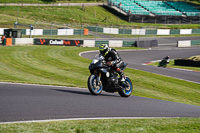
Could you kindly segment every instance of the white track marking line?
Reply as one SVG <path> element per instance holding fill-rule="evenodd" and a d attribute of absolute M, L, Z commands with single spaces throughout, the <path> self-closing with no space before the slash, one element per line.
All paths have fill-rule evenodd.
<path fill-rule="evenodd" d="M 162 60 L 154 60 L 156 61 L 152 61 L 141 64 L 142 65 L 146 65 L 157 62 L 160 62 Z"/>
<path fill-rule="evenodd" d="M 80 51 L 79 56 L 82 57 L 82 54 L 90 53 L 95 52 L 99 52 L 99 50 L 95 50 L 93 51 L 89 51 L 81 52 Z M 152 50 L 150 49 L 138 49 L 134 50 L 116 50 L 119 51 L 141 51 Z"/>
<path fill-rule="evenodd" d="M 162 118 L 181 118 L 179 117 L 95 117 L 93 118 L 77 118 L 61 119 L 57 119 L 41 120 L 35 120 L 25 121 L 21 121 L 5 122 L 0 122 L 0 124 L 10 124 L 25 123 L 35 123 L 46 122 L 50 122 L 63 121 L 67 121 L 82 120 L 97 120 L 112 119 L 147 119 Z"/>
<path fill-rule="evenodd" d="M 9 84 L 16 85 L 14 84 L 19 85 L 32 86 L 37 86 L 50 87 L 64 88 L 71 88 L 80 89 L 84 89 L 84 90 L 88 88 L 86 88 L 72 87 L 65 86 L 61 86 L 47 85 L 33 84 L 22 83 L 18 83 L 6 82 L 0 82 L 0 84 Z"/>

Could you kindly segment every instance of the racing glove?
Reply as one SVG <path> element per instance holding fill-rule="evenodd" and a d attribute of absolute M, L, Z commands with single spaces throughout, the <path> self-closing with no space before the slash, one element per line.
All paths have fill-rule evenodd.
<path fill-rule="evenodd" d="M 115 61 L 111 61 L 106 64 L 109 66 L 113 66 L 115 63 Z"/>

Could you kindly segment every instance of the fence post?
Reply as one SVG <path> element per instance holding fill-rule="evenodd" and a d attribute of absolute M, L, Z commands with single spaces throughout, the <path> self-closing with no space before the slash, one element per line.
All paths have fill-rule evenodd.
<path fill-rule="evenodd" d="M 30 39 L 32 35 L 31 34 L 32 28 L 32 24 L 30 24 L 30 37 L 29 37 Z"/>
<path fill-rule="evenodd" d="M 124 25 L 123 27 L 123 37 L 122 37 L 124 41 Z"/>
<path fill-rule="evenodd" d="M 144 20 L 143 19 L 144 19 L 142 15 L 142 22 L 142 24 Z"/>
<path fill-rule="evenodd" d="M 34 26 L 34 30 L 36 27 L 36 25 L 37 21 L 35 21 Z M 34 32 L 33 38 L 35 38 L 35 34 Z"/>
<path fill-rule="evenodd" d="M 200 22 L 200 15 L 199 17 L 199 24 Z"/>
<path fill-rule="evenodd" d="M 82 38 L 82 23 L 81 25 L 81 40 Z"/>
<path fill-rule="evenodd" d="M 51 24 L 51 39 L 52 37 L 52 29 L 53 21 Z"/>
<path fill-rule="evenodd" d="M 68 33 L 66 28 L 66 38 L 67 40 L 67 33 Z M 68 26 L 66 23 L 66 27 Z"/>
<path fill-rule="evenodd" d="M 96 42 L 97 30 L 97 26 L 96 24 L 95 33 L 95 40 Z"/>

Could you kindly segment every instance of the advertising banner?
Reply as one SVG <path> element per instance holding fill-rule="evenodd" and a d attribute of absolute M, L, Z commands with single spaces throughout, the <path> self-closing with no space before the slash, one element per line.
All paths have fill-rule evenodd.
<path fill-rule="evenodd" d="M 34 44 L 37 45 L 53 45 L 68 46 L 79 46 L 83 44 L 83 40 L 61 40 L 57 39 L 59 40 L 55 39 L 34 39 Z"/>

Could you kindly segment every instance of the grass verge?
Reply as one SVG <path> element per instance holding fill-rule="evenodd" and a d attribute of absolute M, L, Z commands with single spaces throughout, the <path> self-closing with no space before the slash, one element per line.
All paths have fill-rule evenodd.
<path fill-rule="evenodd" d="M 0 132 L 4 132 L 9 133 L 13 132 L 18 133 L 22 133 L 20 132 L 27 133 L 43 132 L 48 133 L 54 132 L 71 133 L 97 133 L 130 133 L 128 132 L 135 133 L 147 133 L 151 132 L 174 133 L 195 133 L 200 132 L 200 118 L 155 118 L 151 119 L 123 119 L 101 120 L 91 120 L 69 121 L 48 122 L 40 123 L 32 123 L 4 124 L 0 124 Z"/>
<path fill-rule="evenodd" d="M 88 68 L 88 67 L 91 62 L 91 60 L 80 57 L 79 54 L 80 52 L 92 50 L 97 50 L 97 48 L 70 47 L 56 46 L 14 46 L 10 47 L 2 46 L 0 48 L 0 81 L 7 82 L 14 82 L 27 83 L 38 84 L 55 85 L 76 87 L 80 87 L 87 88 L 87 79 L 90 74 Z M 187 104 L 200 105 L 200 84 L 197 84 L 181 80 L 163 76 L 142 71 L 128 68 L 125 70 L 125 74 L 130 77 L 133 83 L 134 90 L 132 95 L 158 99 L 176 102 L 183 103 Z M 117 48 L 120 49 L 129 49 L 127 48 Z"/>

